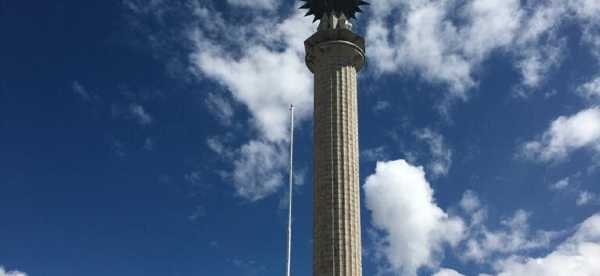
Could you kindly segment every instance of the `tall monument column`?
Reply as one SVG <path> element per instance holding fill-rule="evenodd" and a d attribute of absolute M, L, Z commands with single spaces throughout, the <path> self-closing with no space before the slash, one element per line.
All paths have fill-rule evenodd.
<path fill-rule="evenodd" d="M 362 276 L 359 169 L 357 85 L 357 74 L 365 62 L 365 47 L 364 39 L 351 31 L 351 26 L 344 15 L 336 16 L 332 14 L 321 16 L 318 31 L 305 41 L 307 66 L 314 75 L 314 231 L 313 276 Z"/>

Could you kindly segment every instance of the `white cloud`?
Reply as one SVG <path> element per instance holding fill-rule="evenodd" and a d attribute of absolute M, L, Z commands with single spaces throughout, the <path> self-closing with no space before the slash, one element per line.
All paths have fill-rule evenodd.
<path fill-rule="evenodd" d="M 596 204 L 600 203 L 600 196 L 595 193 L 585 190 L 583 190 L 580 184 L 581 180 L 580 179 L 581 173 L 579 172 L 571 176 L 566 177 L 550 185 L 550 189 L 559 192 L 561 196 L 567 196 L 574 197 L 575 204 L 578 206 L 582 206 L 592 204 Z"/>
<path fill-rule="evenodd" d="M 533 11 L 524 17 L 521 26 L 515 38 L 513 50 L 514 54 L 518 57 L 515 65 L 519 70 L 522 76 L 523 85 L 527 88 L 534 88 L 540 85 L 544 81 L 551 69 L 559 65 L 562 60 L 563 49 L 565 44 L 563 40 L 557 38 L 556 31 L 561 22 L 567 16 L 568 8 L 564 0 L 546 0 L 548 1 L 529 2 L 527 6 L 521 7 L 524 14 L 525 10 Z M 528 93 L 522 93 L 525 97 Z"/>
<path fill-rule="evenodd" d="M 596 196 L 597 197 L 595 194 L 588 191 L 581 191 L 578 196 L 576 202 L 577 205 L 580 206 L 586 205 L 591 203 L 596 200 Z"/>
<path fill-rule="evenodd" d="M 594 79 L 580 86 L 577 90 L 581 95 L 589 99 L 600 99 L 600 76 L 599 76 Z"/>
<path fill-rule="evenodd" d="M 445 212 L 436 205 L 433 195 L 433 191 L 426 179 L 423 168 L 413 166 L 402 160 L 378 163 L 375 173 L 367 177 L 364 187 L 367 210 L 371 211 L 372 224 L 375 228 L 375 256 L 384 258 L 386 265 L 379 268 L 395 275 L 416 275 L 421 268 L 429 268 L 438 276 L 462 274 L 452 269 L 439 267 L 443 258 L 445 245 L 451 247 L 458 258 L 464 261 L 474 261 L 479 264 L 491 264 L 499 275 L 514 276 L 537 275 L 567 275 L 563 273 L 551 273 L 538 265 L 550 262 L 552 266 L 580 259 L 581 263 L 570 264 L 570 275 L 581 276 L 593 275 L 589 271 L 598 271 L 587 267 L 596 256 L 588 256 L 586 251 L 579 256 L 567 256 L 565 249 L 583 252 L 577 248 L 595 247 L 600 251 L 600 214 L 594 219 L 588 219 L 575 234 L 545 258 L 537 258 L 521 257 L 548 247 L 565 232 L 555 232 L 539 230 L 532 230 L 529 222 L 530 214 L 523 210 L 516 210 L 512 215 L 501 220 L 498 229 L 490 229 L 486 224 L 487 210 L 475 192 L 466 191 L 458 205 L 466 215 L 464 219 Z M 576 274 L 586 270 L 588 274 Z M 589 241 L 595 243 L 588 246 Z M 559 254 L 558 260 L 553 260 Z M 465 221 L 470 223 L 465 226 Z M 490 274 L 478 274 L 482 276 Z"/>
<path fill-rule="evenodd" d="M 233 108 L 227 99 L 220 95 L 213 93 L 209 93 L 205 99 L 205 103 L 209 110 L 218 120 L 222 124 L 227 126 L 231 124 L 231 120 L 234 115 L 234 111 Z"/>
<path fill-rule="evenodd" d="M 516 67 L 520 69 L 523 80 L 523 84 L 528 87 L 537 87 L 543 81 L 545 77 L 552 68 L 560 63 L 562 55 L 563 47 L 563 43 L 557 43 L 557 45 L 542 46 L 527 48 L 521 52 L 522 58 L 517 62 Z M 523 92 L 522 96 L 526 96 L 527 94 Z"/>
<path fill-rule="evenodd" d="M 232 41 L 213 39 L 201 27 L 190 32 L 190 38 L 195 44 L 195 50 L 191 57 L 195 70 L 202 76 L 216 81 L 228 89 L 234 99 L 247 107 L 251 113 L 253 125 L 260 131 L 260 135 L 270 141 L 284 140 L 287 132 L 288 105 L 292 103 L 296 106 L 296 118 L 301 121 L 306 119 L 312 112 L 312 76 L 304 63 L 304 54 L 303 41 L 310 36 L 313 27 L 309 19 L 305 18 L 299 12 L 283 20 L 276 17 L 270 20 L 259 19 L 255 22 L 246 22 L 242 25 L 230 23 L 218 18 L 213 20 L 223 23 L 217 24 L 219 29 L 211 32 L 232 34 Z M 211 20 L 218 15 L 207 12 L 196 12 L 202 22 Z"/>
<path fill-rule="evenodd" d="M 463 9 L 462 13 L 458 15 L 465 23 L 459 26 L 451 18 L 451 14 L 456 6 L 456 1 L 440 1 L 418 0 L 403 1 L 390 0 L 372 2 L 373 15 L 367 25 L 367 39 L 370 43 L 370 55 L 379 72 L 417 71 L 430 81 L 448 83 L 455 96 L 466 97 L 465 91 L 474 86 L 473 71 L 489 53 L 510 43 L 520 25 L 519 0 L 497 1 L 481 0 L 469 2 Z M 406 20 L 387 20 L 391 17 L 399 17 Z"/>
<path fill-rule="evenodd" d="M 547 247 L 557 234 L 553 232 L 541 231 L 537 231 L 532 234 L 530 230 L 529 219 L 530 214 L 523 210 L 518 210 L 510 217 L 501 221 L 501 229 L 495 230 L 489 230 L 483 223 L 486 216 L 482 217 L 482 213 L 475 210 L 472 213 L 472 222 L 468 230 L 468 239 L 463 243 L 464 249 L 459 256 L 466 260 L 471 260 L 480 263 L 488 263 L 499 254 L 504 255 L 535 249 Z"/>
<path fill-rule="evenodd" d="M 217 80 L 229 88 L 235 98 L 246 105 L 249 109 L 253 118 L 252 122 L 266 139 L 271 141 L 284 140 L 286 136 L 287 117 L 289 104 L 294 102 L 298 112 L 298 118 L 301 120 L 306 118 L 310 109 L 307 105 L 312 102 L 310 91 L 311 78 L 308 77 L 307 69 L 296 53 L 288 51 L 282 53 L 274 52 L 260 46 L 248 46 L 251 53 L 239 60 L 231 59 L 220 54 L 199 53 L 195 58 L 197 66 L 208 76 Z"/>
<path fill-rule="evenodd" d="M 386 160 L 388 155 L 388 150 L 386 147 L 380 146 L 381 147 L 370 148 L 366 149 L 361 152 L 361 160 L 367 161 L 369 162 Z"/>
<path fill-rule="evenodd" d="M 463 16 L 470 21 L 466 28 L 462 29 L 465 35 L 464 48 L 465 55 L 472 61 L 479 62 L 489 55 L 490 52 L 498 48 L 509 45 L 513 40 L 517 32 L 521 26 L 521 18 L 523 14 L 518 0 L 476 0 L 469 3 L 465 10 Z"/>
<path fill-rule="evenodd" d="M 439 271 L 432 275 L 433 276 L 464 276 L 464 275 L 460 273 L 455 270 L 446 268 L 443 268 L 439 270 Z"/>
<path fill-rule="evenodd" d="M 272 0 L 227 0 L 227 2 L 231 5 L 236 6 L 261 10 L 275 10 L 279 5 L 280 1 Z"/>
<path fill-rule="evenodd" d="M 452 151 L 448 148 L 444 142 L 443 136 L 438 133 L 426 128 L 419 130 L 414 133 L 417 138 L 425 142 L 429 146 L 429 150 L 431 155 L 431 160 L 428 165 L 428 169 L 432 176 L 436 177 L 449 174 L 448 173 L 452 163 Z"/>
<path fill-rule="evenodd" d="M 431 0 L 387 0 L 373 2 L 371 8 L 372 13 L 367 24 L 367 39 L 369 43 L 369 57 L 379 73 L 411 73 L 415 70 L 428 81 L 447 84 L 451 89 L 451 94 L 465 99 L 468 90 L 477 85 L 476 70 L 495 52 L 502 52 L 514 57 L 514 66 L 522 74 L 524 87 L 528 89 L 538 87 L 547 77 L 550 71 L 560 65 L 564 53 L 566 35 L 558 35 L 557 31 L 564 21 L 575 22 L 583 31 L 582 41 L 588 42 L 590 51 L 596 51 L 600 55 L 600 50 L 595 50 L 600 43 L 600 19 L 597 0 L 552 0 L 530 1 L 508 0 L 476 0 L 467 2 L 454 0 L 439 1 Z"/>
<path fill-rule="evenodd" d="M 4 267 L 0 266 L 0 276 L 27 276 L 27 274 L 19 271 L 6 271 Z"/>
<path fill-rule="evenodd" d="M 473 191 L 469 190 L 464 193 L 462 198 L 459 204 L 463 210 L 469 214 L 472 214 L 481 209 L 481 202 L 477 195 L 473 192 Z"/>
<path fill-rule="evenodd" d="M 568 6 L 564 0 L 545 0 L 541 1 L 535 1 L 529 2 L 524 6 L 520 8 L 533 11 L 525 17 L 516 39 L 517 44 L 522 45 L 539 43 L 543 36 L 552 35 L 563 19 L 565 14 L 568 12 Z"/>
<path fill-rule="evenodd" d="M 592 49 L 592 53 L 596 56 L 596 58 L 600 60 L 600 23 L 598 23 L 594 26 L 589 26 L 584 30 L 583 35 L 583 41 L 587 43 L 590 47 Z M 600 20 L 597 20 L 597 22 L 600 22 Z"/>
<path fill-rule="evenodd" d="M 573 0 L 568 2 L 571 7 L 579 17 L 589 20 L 593 23 L 600 23 L 598 21 L 600 18 L 600 2 L 593 0 Z"/>
<path fill-rule="evenodd" d="M 400 5 L 396 1 L 377 1 L 372 3 L 375 12 L 381 9 L 382 14 L 375 14 L 367 25 L 366 38 L 370 43 L 369 55 L 377 70 L 384 73 L 391 73 L 401 70 L 417 70 L 428 80 L 436 82 L 448 82 L 457 94 L 463 96 L 463 91 L 474 85 L 471 75 L 471 65 L 460 53 L 455 50 L 452 44 L 458 36 L 455 26 L 444 20 L 447 12 L 447 1 L 418 1 L 423 3 L 412 3 L 417 1 L 411 1 L 407 7 L 409 11 L 405 16 L 406 22 L 396 22 L 394 26 L 390 26 L 384 19 L 389 12 Z"/>
<path fill-rule="evenodd" d="M 144 125 L 148 125 L 152 123 L 153 119 L 151 115 L 145 110 L 143 106 L 134 103 L 129 106 L 129 113 L 139 124 Z"/>
<path fill-rule="evenodd" d="M 600 60 L 600 5 L 598 1 L 594 0 L 573 0 L 569 2 L 571 9 L 575 12 L 576 17 L 580 18 L 583 23 L 582 41 L 586 43 L 591 49 L 593 54 Z"/>
<path fill-rule="evenodd" d="M 233 157 L 230 149 L 228 149 L 226 145 L 221 141 L 223 140 L 217 137 L 211 137 L 206 140 L 207 145 L 213 152 L 222 157 L 229 158 Z"/>
<path fill-rule="evenodd" d="M 600 236 L 600 215 L 596 214 L 585 220 L 578 228 L 574 235 L 561 244 L 556 250 L 545 256 L 538 258 L 515 256 L 500 261 L 495 264 L 495 268 L 498 276 L 518 276 L 541 275 L 562 275 L 585 276 L 596 276 L 600 270 Z"/>
<path fill-rule="evenodd" d="M 238 159 L 234 161 L 233 183 L 238 195 L 251 201 L 259 200 L 273 193 L 283 184 L 285 167 L 287 158 L 284 150 L 275 145 L 259 141 L 251 141 L 241 147 Z"/>
<path fill-rule="evenodd" d="M 140 13 L 147 14 L 152 13 L 157 14 L 162 14 L 163 10 L 162 10 L 164 3 L 165 5 L 165 0 L 151 0 L 147 1 L 139 0 L 124 0 L 123 3 L 126 8 L 136 13 Z"/>
<path fill-rule="evenodd" d="M 540 139 L 525 143 L 522 148 L 522 152 L 526 157 L 543 161 L 550 161 L 561 160 L 567 157 L 573 151 L 583 148 L 590 148 L 600 152 L 600 107 L 595 107 L 583 110 L 571 116 L 561 116 L 552 122 L 549 129 L 542 135 Z"/>
<path fill-rule="evenodd" d="M 197 7 L 195 13 L 199 22 L 204 22 L 188 34 L 196 49 L 190 56 L 195 72 L 202 78 L 213 80 L 226 88 L 232 99 L 246 107 L 250 115 L 250 125 L 254 134 L 250 141 L 241 146 L 232 160 L 233 164 L 232 178 L 238 195 L 250 200 L 258 200 L 275 192 L 281 186 L 282 174 L 286 164 L 286 148 L 283 144 L 287 141 L 288 125 L 288 106 L 293 103 L 296 108 L 295 118 L 299 124 L 307 120 L 312 113 L 312 76 L 304 63 L 304 54 L 303 41 L 311 35 L 313 27 L 309 18 L 305 18 L 299 11 L 287 18 L 271 17 L 255 17 L 252 22 L 230 22 L 221 17 L 219 13 L 212 11 L 205 7 Z M 214 95 L 211 104 L 217 107 L 219 116 L 224 119 L 231 118 L 232 111 L 219 100 L 224 97 Z M 248 4 L 250 1 L 237 1 L 237 4 Z M 213 34 L 227 34 L 224 38 Z M 259 5 L 272 1 L 259 1 Z"/>
<path fill-rule="evenodd" d="M 373 111 L 376 113 L 378 113 L 389 109 L 391 105 L 389 105 L 391 104 L 387 101 L 380 100 L 376 102 L 376 103 L 373 107 Z"/>
<path fill-rule="evenodd" d="M 550 186 L 550 189 L 555 190 L 562 190 L 569 186 L 571 181 L 569 176 L 554 183 Z"/>
<path fill-rule="evenodd" d="M 416 275 L 417 270 L 421 267 L 426 266 L 434 268 L 438 266 L 445 245 L 455 245 L 463 238 L 464 224 L 460 218 L 450 216 L 436 205 L 433 195 L 433 190 L 425 178 L 425 173 L 421 167 L 415 167 L 402 160 L 386 162 L 378 162 L 375 173 L 367 177 L 366 182 L 363 187 L 365 192 L 366 204 L 367 209 L 371 211 L 372 222 L 375 227 L 384 233 L 381 242 L 382 246 L 376 249 L 384 256 L 392 271 L 399 275 Z"/>

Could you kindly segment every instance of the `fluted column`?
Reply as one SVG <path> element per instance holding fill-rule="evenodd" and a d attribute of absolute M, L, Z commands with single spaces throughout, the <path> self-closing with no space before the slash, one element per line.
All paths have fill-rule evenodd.
<path fill-rule="evenodd" d="M 357 89 L 357 74 L 364 62 L 364 40 L 349 30 L 323 30 L 318 32 L 305 42 L 307 54 L 306 60 L 309 68 L 314 74 L 314 237 L 313 271 L 315 276 L 362 276 L 361 248 L 360 206 Z"/>

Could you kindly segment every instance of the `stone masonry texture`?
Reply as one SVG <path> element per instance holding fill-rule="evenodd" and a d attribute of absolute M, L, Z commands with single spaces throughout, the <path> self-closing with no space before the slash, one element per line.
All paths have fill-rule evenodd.
<path fill-rule="evenodd" d="M 361 250 L 360 201 L 359 172 L 357 82 L 357 74 L 364 62 L 364 40 L 349 30 L 327 30 L 318 32 L 305 42 L 307 53 L 306 61 L 309 68 L 314 74 L 314 233 L 313 276 L 362 276 Z"/>

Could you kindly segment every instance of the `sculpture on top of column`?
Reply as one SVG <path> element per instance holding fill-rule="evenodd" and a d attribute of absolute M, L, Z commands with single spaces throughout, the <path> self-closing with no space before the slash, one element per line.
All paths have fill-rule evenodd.
<path fill-rule="evenodd" d="M 300 0 L 306 3 L 300 9 L 308 9 L 306 16 L 314 15 L 314 21 L 321 20 L 324 16 L 331 15 L 338 17 L 338 18 L 344 15 L 348 18 L 355 19 L 356 12 L 362 12 L 360 6 L 364 5 L 368 5 L 368 3 L 362 0 Z"/>

